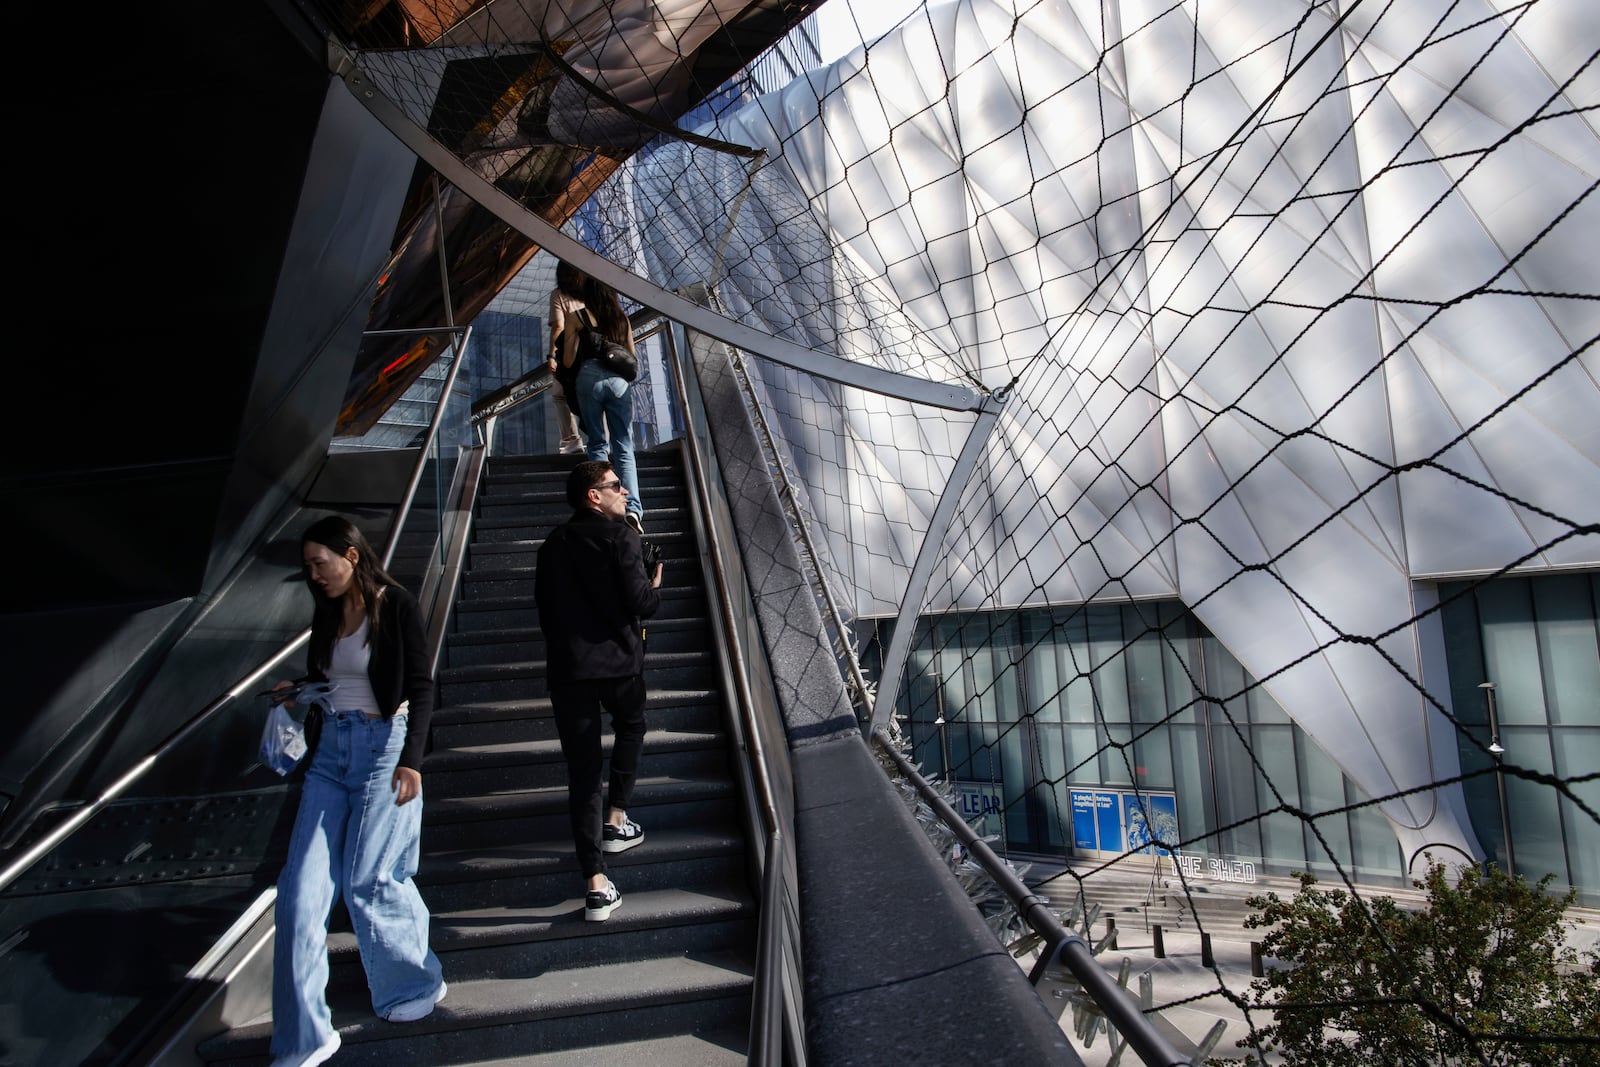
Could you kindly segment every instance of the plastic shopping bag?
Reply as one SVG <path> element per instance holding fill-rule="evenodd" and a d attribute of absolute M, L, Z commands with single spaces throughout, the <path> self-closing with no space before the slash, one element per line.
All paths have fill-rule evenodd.
<path fill-rule="evenodd" d="M 261 736 L 259 754 L 261 762 L 280 776 L 288 774 L 306 754 L 307 748 L 304 724 L 296 720 L 282 703 L 274 703 L 268 713 Z"/>

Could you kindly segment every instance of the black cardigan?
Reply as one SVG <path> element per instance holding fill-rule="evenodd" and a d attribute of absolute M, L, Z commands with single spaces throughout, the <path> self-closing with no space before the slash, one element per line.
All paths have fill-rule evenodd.
<path fill-rule="evenodd" d="M 368 676 L 381 711 L 391 717 L 403 701 L 409 701 L 405 746 L 398 765 L 420 771 L 426 750 L 435 696 L 434 680 L 430 670 L 420 609 L 416 598 L 401 586 L 387 586 L 379 602 L 379 633 L 371 649 Z M 326 626 L 337 625 L 338 615 L 327 615 L 314 620 L 310 648 L 318 648 Z M 308 680 L 321 682 L 327 680 L 323 669 L 309 660 L 312 653 L 308 650 Z M 301 764 L 309 767 L 310 752 Z"/>

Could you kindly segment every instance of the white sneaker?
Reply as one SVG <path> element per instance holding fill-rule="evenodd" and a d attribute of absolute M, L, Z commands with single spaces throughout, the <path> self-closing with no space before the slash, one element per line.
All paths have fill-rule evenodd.
<path fill-rule="evenodd" d="M 272 1061 L 272 1067 L 316 1067 L 331 1058 L 341 1046 L 341 1036 L 336 1030 L 321 1046 L 308 1052 L 287 1054 L 276 1058 Z"/>
<path fill-rule="evenodd" d="M 436 1004 L 444 999 L 448 990 L 447 982 L 442 981 L 435 994 L 425 996 L 404 1002 L 391 1009 L 385 1016 L 387 1022 L 406 1022 L 419 1020 L 430 1014 Z"/>
<path fill-rule="evenodd" d="M 570 455 L 579 453 L 584 451 L 584 446 L 580 440 L 574 439 L 570 441 L 563 441 L 560 446 L 559 451 L 561 455 Z"/>
<path fill-rule="evenodd" d="M 609 881 L 604 889 L 587 892 L 585 900 L 585 921 L 605 921 L 616 907 L 620 905 L 621 897 L 615 885 Z"/>

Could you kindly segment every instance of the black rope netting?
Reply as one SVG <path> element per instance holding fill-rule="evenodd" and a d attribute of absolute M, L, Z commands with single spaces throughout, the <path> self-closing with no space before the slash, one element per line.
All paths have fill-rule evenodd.
<path fill-rule="evenodd" d="M 1600 750 L 1600 448 L 1592 430 L 1600 405 L 1600 283 L 1590 246 L 1600 229 L 1600 23 L 1573 3 L 1282 3 L 1236 6 L 958 2 L 920 7 L 878 42 L 824 67 L 795 39 L 764 56 L 739 46 L 754 9 L 487 6 L 423 45 L 375 47 L 357 58 L 384 92 L 489 182 L 659 291 L 708 285 L 722 314 L 769 337 L 901 375 L 968 387 L 1002 412 L 969 479 L 950 481 L 977 418 L 866 389 L 796 360 L 740 354 L 780 469 L 819 548 L 812 564 L 865 642 L 859 655 L 876 670 L 909 595 L 917 633 L 897 691 L 877 693 L 903 717 L 914 759 L 999 800 L 1003 843 L 1063 862 L 1074 879 L 1167 866 L 1192 906 L 1199 856 L 1284 876 L 1309 869 L 1359 897 L 1409 885 L 1429 860 L 1496 861 L 1599 901 L 1600 787 L 1591 757 Z M 1501 774 L 1518 802 L 1560 823 L 1562 845 L 1512 857 L 1492 808 Z M 1082 840 L 1090 794 L 1120 798 L 1116 841 Z M 1425 1010 L 1475 1039 L 1486 1063 L 1508 1039 L 1430 1001 Z M 1502 752 L 1481 689 L 1521 686 Z M 1545 643 L 1518 657 L 1502 635 L 1513 622 Z M 944 494 L 960 494 L 948 528 L 929 529 Z M 1493 599 L 1514 587 L 1527 602 L 1520 615 Z M 920 553 L 931 554 L 926 586 L 910 583 Z"/>

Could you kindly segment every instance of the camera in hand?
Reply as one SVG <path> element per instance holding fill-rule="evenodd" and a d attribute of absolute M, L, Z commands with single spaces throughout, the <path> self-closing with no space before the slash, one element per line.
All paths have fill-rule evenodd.
<path fill-rule="evenodd" d="M 651 540 L 641 540 L 642 553 L 647 573 L 653 573 L 657 565 L 661 560 L 661 551 Z"/>

